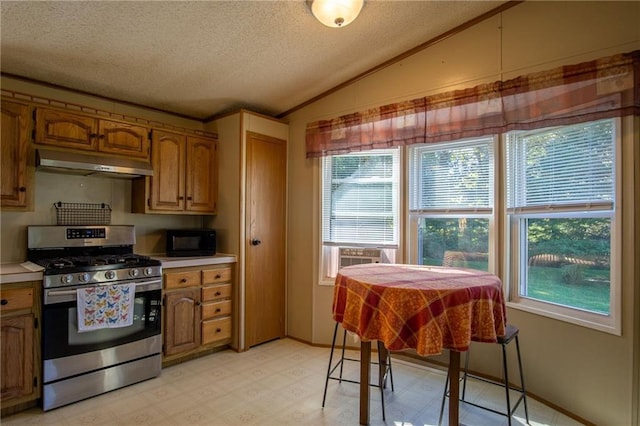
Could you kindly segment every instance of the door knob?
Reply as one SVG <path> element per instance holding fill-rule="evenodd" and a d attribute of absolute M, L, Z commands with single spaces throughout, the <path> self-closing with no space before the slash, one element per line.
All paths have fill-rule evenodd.
<path fill-rule="evenodd" d="M 260 245 L 261 244 L 261 240 L 257 239 L 252 239 L 251 244 L 254 246 Z"/>

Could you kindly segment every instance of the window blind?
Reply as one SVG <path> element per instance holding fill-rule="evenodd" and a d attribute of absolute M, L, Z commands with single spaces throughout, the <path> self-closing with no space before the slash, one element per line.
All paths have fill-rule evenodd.
<path fill-rule="evenodd" d="M 398 246 L 399 168 L 399 149 L 375 150 L 366 152 L 325 157 L 323 161 L 323 241 L 325 245 L 346 245 L 351 244 L 385 246 Z"/>
<path fill-rule="evenodd" d="M 512 210 L 529 208 L 573 206 L 589 207 L 590 205 L 611 207 L 614 197 L 614 148 L 615 134 L 612 120 L 603 120 L 581 124 L 529 132 L 515 132 L 508 135 L 507 148 L 507 207 Z"/>
<path fill-rule="evenodd" d="M 422 211 L 447 210 L 466 211 L 483 211 L 490 210 L 493 204 L 493 138 L 483 138 L 455 144 L 448 144 L 444 147 L 436 145 L 425 145 L 412 147 L 410 151 L 411 172 L 410 189 L 410 208 L 411 212 Z"/>

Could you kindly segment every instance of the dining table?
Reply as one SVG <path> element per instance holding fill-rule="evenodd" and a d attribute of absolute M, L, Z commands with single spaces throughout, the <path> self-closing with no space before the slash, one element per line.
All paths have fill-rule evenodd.
<path fill-rule="evenodd" d="M 445 349 L 449 350 L 449 425 L 459 425 L 459 391 L 460 353 L 468 350 L 471 342 L 496 342 L 498 337 L 505 335 L 506 311 L 502 283 L 499 277 L 489 272 L 465 268 L 402 264 L 371 263 L 344 267 L 339 270 L 335 280 L 332 312 L 334 320 L 340 323 L 347 330 L 356 334 L 360 340 L 360 425 L 369 425 L 369 388 L 372 341 L 378 341 L 384 351 L 382 365 L 389 351 L 413 351 L 421 356 L 431 356 L 441 354 Z"/>

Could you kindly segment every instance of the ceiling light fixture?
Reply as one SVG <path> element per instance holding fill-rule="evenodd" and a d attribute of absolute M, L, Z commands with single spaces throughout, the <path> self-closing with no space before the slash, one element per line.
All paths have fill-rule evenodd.
<path fill-rule="evenodd" d="M 311 5 L 311 9 L 314 16 L 323 24 L 329 27 L 338 28 L 346 26 L 356 19 L 360 12 L 363 6 L 365 0 L 312 0 Z"/>

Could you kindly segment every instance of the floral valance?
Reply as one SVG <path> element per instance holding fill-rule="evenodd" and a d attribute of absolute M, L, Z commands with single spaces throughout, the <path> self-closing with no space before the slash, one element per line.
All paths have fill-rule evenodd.
<path fill-rule="evenodd" d="M 393 147 L 417 143 L 431 143 L 501 133 L 512 130 L 524 130 L 569 124 L 627 115 L 640 115 L 640 50 L 573 65 L 568 65 L 511 79 L 383 106 L 331 119 L 308 123 L 306 131 L 307 158 L 318 157 L 372 149 Z"/>

